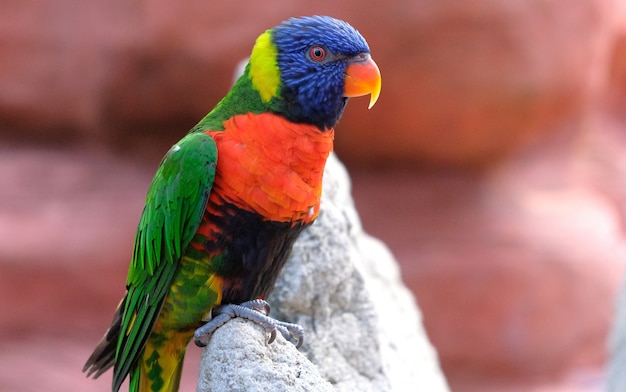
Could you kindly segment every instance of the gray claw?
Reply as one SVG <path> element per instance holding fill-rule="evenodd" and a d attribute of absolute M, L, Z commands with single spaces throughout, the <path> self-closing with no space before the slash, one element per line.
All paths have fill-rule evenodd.
<path fill-rule="evenodd" d="M 253 321 L 265 329 L 270 335 L 268 342 L 269 345 L 276 339 L 276 329 L 287 339 L 293 337 L 296 341 L 296 349 L 302 345 L 303 341 L 304 330 L 300 325 L 276 320 L 269 317 L 270 307 L 268 303 L 261 299 L 250 300 L 239 305 L 233 304 L 222 305 L 215 308 L 212 313 L 212 319 L 204 325 L 196 330 L 194 334 L 194 341 L 197 346 L 202 347 L 207 346 L 210 335 L 218 328 L 223 325 L 232 318 L 239 317 Z"/>
<path fill-rule="evenodd" d="M 284 338 L 288 340 L 292 337 L 296 340 L 296 345 L 295 343 L 296 348 L 300 348 L 303 343 L 304 339 L 304 329 L 298 324 L 285 322 L 276 320 L 275 328 L 280 331 Z"/>

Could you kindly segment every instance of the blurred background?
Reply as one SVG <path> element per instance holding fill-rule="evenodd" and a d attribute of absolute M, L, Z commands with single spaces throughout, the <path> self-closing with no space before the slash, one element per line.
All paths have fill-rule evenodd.
<path fill-rule="evenodd" d="M 290 16 L 325 14 L 347 20 L 367 38 L 383 76 L 382 95 L 376 106 L 368 112 L 366 99 L 353 99 L 336 131 L 336 152 L 351 172 L 355 201 L 366 231 L 386 242 L 400 262 L 404 281 L 415 294 L 452 391 L 600 391 L 607 357 L 607 342 L 626 257 L 626 0 L 523 0 L 317 1 L 238 2 L 79 0 L 3 0 L 0 15 L 0 391 L 110 391 L 110 374 L 97 381 L 85 380 L 79 370 L 106 328 L 122 293 L 134 235 L 148 185 L 163 153 L 193 126 L 228 91 L 234 66 L 249 53 L 257 35 Z M 193 390 L 199 353 L 189 351 L 182 390 Z"/>

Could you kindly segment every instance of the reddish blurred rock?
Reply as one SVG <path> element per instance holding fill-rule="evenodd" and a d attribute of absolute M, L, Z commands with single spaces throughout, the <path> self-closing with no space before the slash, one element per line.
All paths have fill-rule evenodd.
<path fill-rule="evenodd" d="M 539 134 L 551 132 L 561 124 L 576 124 L 604 87 L 615 11 L 620 0 L 584 0 L 565 6 L 558 0 L 516 1 L 503 2 L 494 0 L 398 2 L 382 7 L 375 1 L 340 3 L 328 0 L 312 3 L 295 3 L 283 0 L 271 4 L 248 1 L 237 5 L 185 1 L 174 4 L 159 2 L 112 1 L 53 3 L 9 1 L 0 16 L 0 120 L 4 132 L 37 139 L 103 143 L 133 148 L 137 143 L 154 138 L 159 147 L 169 144 L 194 124 L 227 90 L 235 62 L 247 55 L 257 34 L 292 15 L 319 13 L 345 18 L 364 33 L 383 72 L 383 93 L 378 105 L 369 113 L 358 99 L 347 112 L 337 135 L 337 149 L 344 160 L 360 163 L 422 162 L 464 166 L 484 163 L 507 154 Z"/>
<path fill-rule="evenodd" d="M 485 163 L 507 154 L 541 134 L 552 132 L 564 124 L 578 124 L 582 115 L 601 91 L 607 70 L 607 46 L 613 32 L 611 20 L 616 1 L 582 1 L 564 7 L 559 1 L 474 1 L 417 2 L 390 9 L 392 23 L 382 25 L 382 32 L 370 38 L 377 54 L 382 54 L 383 90 L 377 115 L 360 121 L 358 129 L 364 136 L 344 138 L 338 132 L 339 150 L 359 138 L 367 138 L 367 144 L 345 150 L 344 156 L 363 159 L 374 158 L 420 160 L 430 163 L 462 166 Z"/>
<path fill-rule="evenodd" d="M 626 21 L 625 23 L 624 30 L 616 38 L 612 53 L 609 83 L 610 88 L 609 103 L 616 114 L 626 115 Z"/>
<path fill-rule="evenodd" d="M 555 383 L 561 377 L 581 378 L 581 374 L 594 374 L 591 391 L 600 391 L 602 367 L 605 363 L 607 338 L 614 314 L 616 294 L 622 281 L 626 256 L 626 190 L 623 186 L 626 175 L 626 136 L 620 126 L 597 119 L 589 122 L 587 130 L 574 138 L 571 134 L 558 135 L 550 143 L 526 152 L 496 170 L 473 176 L 455 172 L 389 173 L 385 176 L 357 172 L 353 177 L 357 206 L 366 229 L 386 242 L 402 262 L 403 278 L 415 293 L 425 316 L 424 323 L 438 352 L 452 389 L 456 391 L 508 390 L 503 386 L 526 382 Z M 367 194 L 366 189 L 375 187 L 383 191 Z"/>

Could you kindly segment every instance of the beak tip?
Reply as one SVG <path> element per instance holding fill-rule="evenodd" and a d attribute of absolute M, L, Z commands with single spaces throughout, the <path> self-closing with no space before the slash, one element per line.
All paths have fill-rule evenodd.
<path fill-rule="evenodd" d="M 368 107 L 368 109 L 370 109 L 375 105 L 378 100 L 380 94 L 381 88 L 381 80 L 380 73 L 378 73 L 378 74 L 374 88 L 371 90 L 370 97 L 370 101 Z"/>
<path fill-rule="evenodd" d="M 368 109 L 371 109 L 376 103 L 378 99 L 379 94 L 377 93 L 372 93 L 370 96 L 370 101 L 368 107 Z"/>

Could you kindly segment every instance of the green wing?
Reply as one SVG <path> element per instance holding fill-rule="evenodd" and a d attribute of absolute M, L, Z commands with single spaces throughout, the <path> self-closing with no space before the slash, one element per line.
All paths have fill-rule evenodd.
<path fill-rule="evenodd" d="M 217 148 L 212 138 L 204 133 L 193 133 L 188 135 L 170 149 L 164 157 L 148 191 L 145 205 L 136 234 L 133 255 L 127 279 L 127 294 L 124 300 L 121 324 L 121 331 L 116 350 L 116 361 L 113 378 L 114 390 L 120 386 L 139 356 L 152 330 L 177 268 L 179 261 L 193 237 L 199 226 L 214 179 L 217 159 Z"/>

